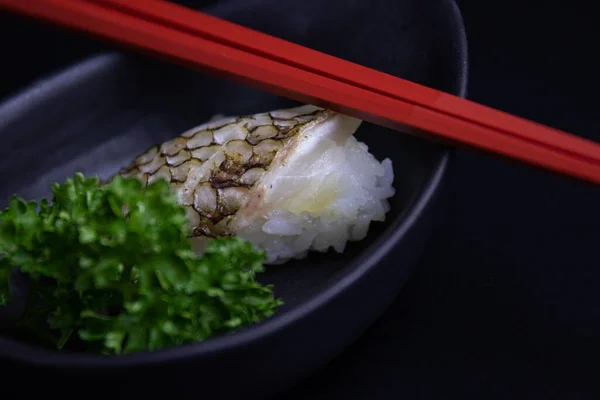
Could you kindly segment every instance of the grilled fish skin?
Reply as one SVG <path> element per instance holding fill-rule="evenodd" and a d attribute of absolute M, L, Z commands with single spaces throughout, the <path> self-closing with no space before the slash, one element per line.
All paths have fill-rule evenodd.
<path fill-rule="evenodd" d="M 285 156 L 303 134 L 317 125 L 335 116 L 335 112 L 313 106 L 303 106 L 295 108 L 226 119 L 207 123 L 191 129 L 163 144 L 154 146 L 139 156 L 118 173 L 125 177 L 137 177 L 144 185 L 162 178 L 169 182 L 180 204 L 185 207 L 193 238 L 228 236 L 235 235 L 234 216 L 245 204 L 255 202 L 258 195 L 250 195 L 261 177 L 277 164 L 285 162 Z"/>

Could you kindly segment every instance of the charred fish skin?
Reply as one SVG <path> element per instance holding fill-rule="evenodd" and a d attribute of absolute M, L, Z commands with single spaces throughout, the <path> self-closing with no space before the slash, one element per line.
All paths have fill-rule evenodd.
<path fill-rule="evenodd" d="M 251 190 L 272 165 L 277 154 L 291 146 L 301 132 L 331 117 L 334 112 L 313 106 L 304 106 L 296 108 L 233 118 L 228 118 L 204 124 L 189 130 L 179 136 L 160 145 L 155 145 L 139 156 L 118 173 L 125 177 L 136 177 L 145 185 L 158 179 L 166 179 L 170 184 L 180 204 L 184 206 L 191 226 L 193 238 L 227 236 L 235 234 L 230 226 L 236 213 L 247 201 Z"/>

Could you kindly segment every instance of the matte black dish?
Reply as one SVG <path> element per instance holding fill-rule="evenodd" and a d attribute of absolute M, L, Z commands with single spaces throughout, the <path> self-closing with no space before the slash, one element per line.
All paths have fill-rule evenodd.
<path fill-rule="evenodd" d="M 309 375 L 347 347 L 382 313 L 401 288 L 419 258 L 431 228 L 434 201 L 445 173 L 450 153 L 447 148 L 367 124 L 357 134 L 378 158 L 391 157 L 394 163 L 396 193 L 386 223 L 372 226 L 368 239 L 350 246 L 344 254 L 312 255 L 304 260 L 270 268 L 261 280 L 275 284 L 276 293 L 287 303 L 276 317 L 240 332 L 179 348 L 124 357 L 96 357 L 79 354 L 66 354 L 21 343 L 6 336 L 0 338 L 0 358 L 11 363 L 9 370 L 17 376 L 29 368 L 43 369 L 45 393 L 64 391 L 62 375 L 83 385 L 102 382 L 98 389 L 139 392 L 140 386 L 152 381 L 151 390 L 194 391 L 209 386 L 224 396 L 243 395 L 253 397 L 275 392 Z M 231 115 L 261 112 L 294 104 L 288 100 L 172 66 L 129 55 L 109 54 L 86 60 L 30 88 L 0 106 L 0 143 L 5 150 L 0 163 L 0 196 L 3 206 L 12 192 L 33 199 L 47 194 L 50 181 L 62 180 L 76 171 L 105 176 L 150 145 L 172 137 L 218 113 Z M 337 1 L 327 2 L 312 0 L 303 2 L 255 1 L 221 1 L 206 11 L 227 19 L 377 69 L 464 97 L 467 71 L 466 39 L 460 12 L 452 0 L 403 0 L 392 6 L 389 2 Z M 346 33 L 330 32 L 335 20 L 345 20 Z"/>

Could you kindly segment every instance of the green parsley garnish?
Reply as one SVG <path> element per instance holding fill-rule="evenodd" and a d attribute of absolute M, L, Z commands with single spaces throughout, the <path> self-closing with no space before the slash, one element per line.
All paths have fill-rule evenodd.
<path fill-rule="evenodd" d="M 271 286 L 263 286 L 255 280 L 256 273 L 263 271 L 264 252 L 255 250 L 251 244 L 237 238 L 214 239 L 201 257 L 192 251 L 184 208 L 178 204 L 166 181 L 158 180 L 143 188 L 138 179 L 117 177 L 106 185 L 100 185 L 98 179 L 76 174 L 73 178 L 52 186 L 52 202 L 43 199 L 39 204 L 13 196 L 7 208 L 0 213 L 0 304 L 7 304 L 11 298 L 10 281 L 11 271 L 15 268 L 28 275 L 31 283 L 26 309 L 19 324 L 49 340 L 60 349 L 78 337 L 88 350 L 109 354 L 116 354 L 158 349 L 197 341 L 260 321 L 272 315 L 282 302 L 274 297 Z"/>

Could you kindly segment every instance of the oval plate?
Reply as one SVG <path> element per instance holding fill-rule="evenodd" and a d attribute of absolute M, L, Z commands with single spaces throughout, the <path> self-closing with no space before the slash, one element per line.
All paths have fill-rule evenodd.
<path fill-rule="evenodd" d="M 390 200 L 392 208 L 384 224 L 374 224 L 366 240 L 351 244 L 343 254 L 313 254 L 303 260 L 272 267 L 259 279 L 275 285 L 276 294 L 287 303 L 275 317 L 236 333 L 177 348 L 128 356 L 102 357 L 79 354 L 66 354 L 39 348 L 6 336 L 0 337 L 0 357 L 11 366 L 4 382 L 39 367 L 43 385 L 19 386 L 20 394 L 43 387 L 46 394 L 65 393 L 64 376 L 81 385 L 101 384 L 92 390 L 139 394 L 146 382 L 152 382 L 150 389 L 203 394 L 217 390 L 219 398 L 241 396 L 253 398 L 277 392 L 305 378 L 332 359 L 361 335 L 392 301 L 416 265 L 431 229 L 433 206 L 451 153 L 448 148 L 365 123 L 356 134 L 379 160 L 389 156 L 394 163 L 396 195 Z M 39 83 L 0 106 L 0 144 L 11 149 L 0 162 L 0 194 L 4 205 L 13 192 L 30 199 L 47 195 L 50 181 L 61 181 L 76 171 L 107 176 L 150 145 L 171 138 L 217 114 L 240 115 L 293 106 L 293 102 L 256 90 L 136 56 L 121 54 L 106 54 L 89 59 Z M 467 69 L 467 44 L 461 15 L 453 0 L 405 0 L 394 2 L 334 1 L 326 3 L 315 0 L 293 2 L 237 0 L 220 2 L 205 11 L 226 19 L 379 70 L 458 95 L 465 96 Z M 336 22 L 345 27 L 343 32 L 334 30 Z"/>

